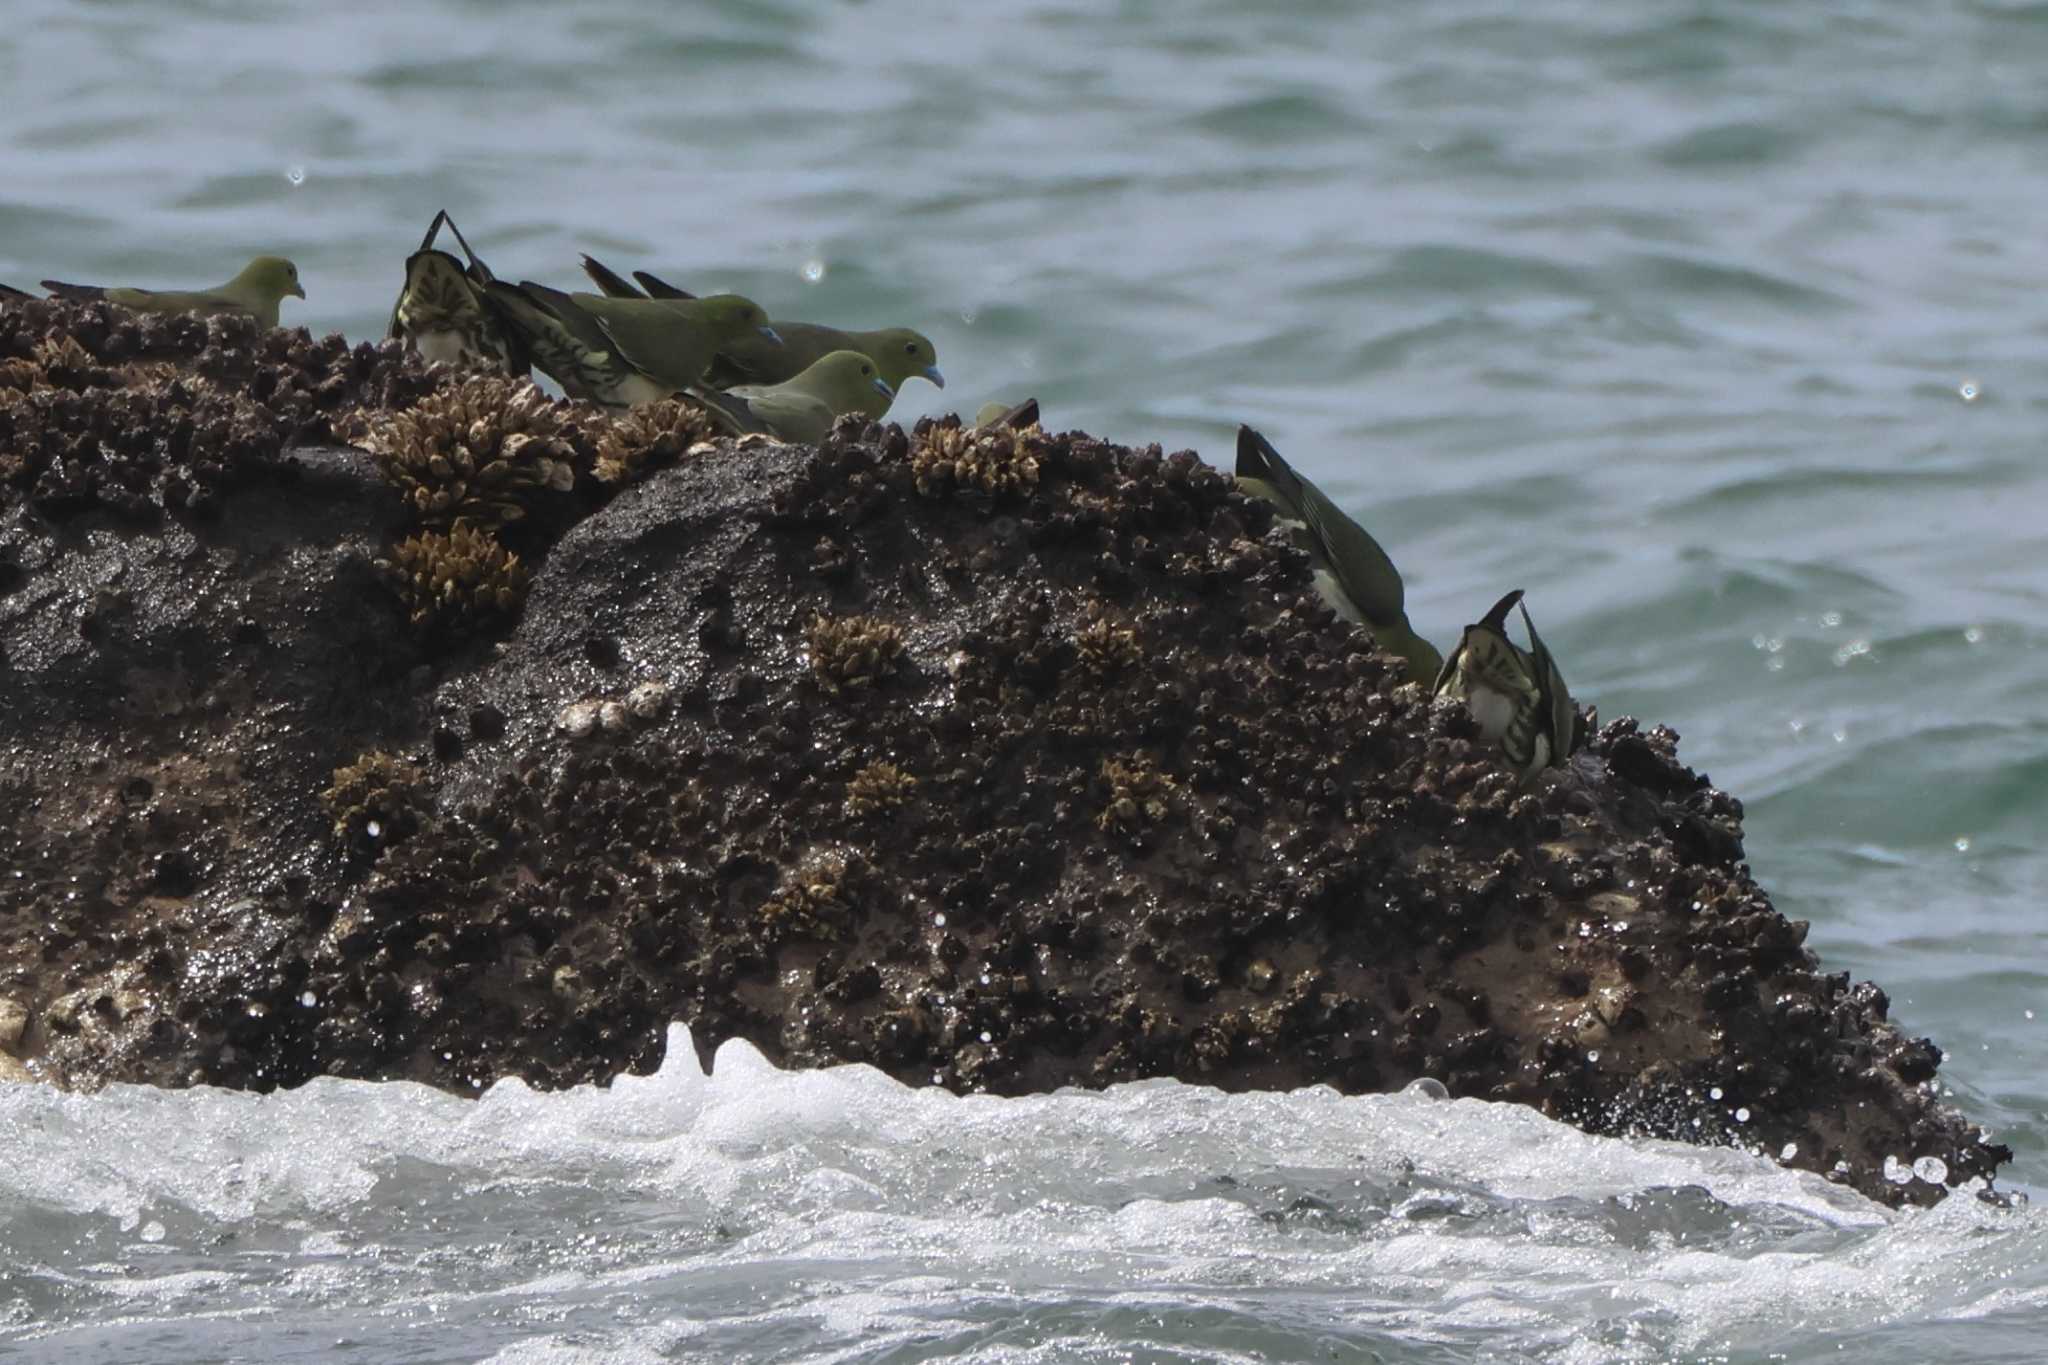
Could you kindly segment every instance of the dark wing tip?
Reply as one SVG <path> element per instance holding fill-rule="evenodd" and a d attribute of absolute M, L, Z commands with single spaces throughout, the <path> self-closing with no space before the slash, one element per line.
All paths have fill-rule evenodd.
<path fill-rule="evenodd" d="M 659 277 L 645 271 L 634 271 L 634 277 L 647 291 L 651 297 L 684 300 L 691 300 L 698 297 L 688 291 L 672 285 Z"/>
<path fill-rule="evenodd" d="M 1023 430 L 1039 423 L 1040 419 L 1039 401 L 1033 397 L 1025 400 L 1006 411 L 997 421 L 997 425 L 1016 430 Z"/>
<path fill-rule="evenodd" d="M 1255 429 L 1246 424 L 1240 424 L 1237 437 L 1235 474 L 1259 478 L 1266 475 L 1270 466 L 1270 456 L 1277 454 L 1263 435 Z"/>
<path fill-rule="evenodd" d="M 447 212 L 444 208 L 437 211 L 421 241 L 420 250 L 424 251 L 432 247 L 442 226 L 449 221 Z"/>
<path fill-rule="evenodd" d="M 589 254 L 585 253 L 580 256 L 583 270 L 602 292 L 610 296 L 630 298 L 646 297 L 629 282 Z"/>
<path fill-rule="evenodd" d="M 1523 599 L 1524 590 L 1518 588 L 1507 593 L 1488 611 L 1479 624 L 1498 633 L 1504 633 L 1507 614 Z"/>
<path fill-rule="evenodd" d="M 0 282 L 0 297 L 21 298 L 25 299 L 34 297 L 26 292 Z"/>

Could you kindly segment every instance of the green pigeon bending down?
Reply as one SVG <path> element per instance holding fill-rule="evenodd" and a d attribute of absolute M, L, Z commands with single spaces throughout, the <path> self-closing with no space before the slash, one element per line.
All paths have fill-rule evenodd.
<path fill-rule="evenodd" d="M 1403 583 L 1397 570 L 1377 541 L 1308 480 L 1299 475 L 1258 431 L 1243 425 L 1239 427 L 1235 476 L 1240 490 L 1275 507 L 1296 546 L 1309 555 L 1317 593 L 1342 617 L 1368 628 L 1381 648 L 1403 658 L 1409 680 L 1428 686 L 1436 679 L 1443 660 L 1434 646 L 1414 632 L 1405 613 Z"/>
<path fill-rule="evenodd" d="M 525 280 L 515 286 L 495 279 L 485 286 L 486 295 L 498 304 L 527 349 L 534 365 L 555 379 L 569 395 L 613 406 L 629 406 L 659 400 L 699 383 L 720 348 L 755 341 L 767 348 L 781 343 L 759 305 L 739 295 L 721 295 L 685 302 L 614 298 L 588 293 L 570 294 Z"/>
<path fill-rule="evenodd" d="M 228 282 L 215 288 L 193 291 L 159 291 L 136 288 L 85 286 L 47 280 L 41 282 L 53 297 L 82 301 L 103 300 L 133 311 L 148 313 L 209 315 L 247 313 L 267 327 L 278 327 L 280 303 L 286 295 L 306 298 L 295 264 L 278 256 L 257 256 Z"/>
<path fill-rule="evenodd" d="M 494 276 L 472 249 L 444 209 L 437 213 L 417 251 L 407 258 L 405 280 L 392 311 L 387 337 L 402 339 L 430 362 L 486 365 L 516 376 L 525 376 L 531 368 L 519 332 L 507 323 L 498 304 L 485 293 Z M 439 231 L 445 224 L 467 257 L 467 265 L 434 246 Z"/>
<path fill-rule="evenodd" d="M 1016 405 L 1006 405 L 999 401 L 991 401 L 979 409 L 971 425 L 975 429 L 998 427 L 1022 430 L 1040 423 L 1040 412 L 1037 398 L 1029 398 Z"/>
<path fill-rule="evenodd" d="M 1437 677 L 1433 694 L 1461 699 L 1478 723 L 1484 741 L 1498 746 L 1525 782 L 1548 765 L 1563 765 L 1570 754 L 1585 745 L 1588 726 L 1578 711 L 1552 655 L 1540 639 L 1517 588 L 1501 598 L 1479 622 L 1467 626 Z M 1528 651 L 1516 646 L 1505 634 L 1507 614 L 1519 604 L 1530 642 Z"/>
<path fill-rule="evenodd" d="M 691 394 L 743 433 L 764 431 L 786 442 L 814 444 L 824 439 L 839 414 L 857 412 L 876 420 L 886 413 L 895 393 L 878 375 L 874 361 L 860 352 L 847 350 L 827 355 L 795 378 L 777 385 L 739 386 L 723 392 L 693 387 Z"/>
<path fill-rule="evenodd" d="M 858 350 L 874 361 L 880 376 L 895 391 L 912 377 L 923 377 L 942 389 L 945 381 L 937 366 L 935 345 L 921 334 L 905 327 L 853 333 L 817 324 L 777 321 L 780 347 L 763 346 L 757 339 L 745 338 L 741 345 L 720 351 L 706 379 L 707 387 L 726 390 L 738 385 L 771 385 L 791 381 L 829 354 L 841 350 Z M 646 291 L 645 295 L 610 269 L 586 254 L 582 258 L 584 270 L 607 296 L 619 298 L 694 301 L 696 297 L 645 271 L 634 271 L 634 277 Z"/>

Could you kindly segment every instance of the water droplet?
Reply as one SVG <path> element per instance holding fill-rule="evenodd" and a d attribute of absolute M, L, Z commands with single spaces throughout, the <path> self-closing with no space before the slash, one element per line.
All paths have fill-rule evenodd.
<path fill-rule="evenodd" d="M 317 1005 L 318 1002 L 316 994 L 309 990 L 303 993 L 300 998 L 300 1002 L 304 1007 L 311 1008 Z"/>
<path fill-rule="evenodd" d="M 961 322 L 965 325 L 971 326 L 975 324 L 978 314 L 972 310 L 964 310 L 959 315 Z"/>
<path fill-rule="evenodd" d="M 1956 851 L 1960 853 L 1965 853 L 1969 851 L 1971 847 L 1971 841 L 1969 837 L 1965 836 L 1960 836 L 1953 841 L 1953 845 Z"/>
<path fill-rule="evenodd" d="M 306 168 L 302 165 L 291 165 L 286 172 L 286 177 L 289 183 L 295 187 L 304 184 L 306 177 Z"/>
<path fill-rule="evenodd" d="M 809 283 L 820 283 L 828 271 L 825 264 L 821 259 L 813 258 L 806 261 L 801 270 L 802 277 Z"/>
<path fill-rule="evenodd" d="M 1981 643 L 1984 637 L 1984 632 L 1981 627 L 1972 625 L 1964 630 L 1963 637 L 1967 643 L 1973 645 Z"/>
<path fill-rule="evenodd" d="M 1589 1050 L 1587 1054 L 1587 1059 L 1589 1063 L 1596 1063 L 1600 1060 L 1601 1054 L 1598 1050 Z"/>
<path fill-rule="evenodd" d="M 1799 1149 L 1797 1142 L 1789 1142 L 1780 1150 L 1779 1157 L 1781 1161 L 1791 1161 L 1798 1155 Z"/>
<path fill-rule="evenodd" d="M 2035 1013 L 2031 1008 L 2023 1011 L 2024 1015 L 2027 1020 L 2032 1021 L 2035 1017 Z"/>
<path fill-rule="evenodd" d="M 992 1034 L 985 1030 L 980 1032 L 979 1037 L 981 1042 L 985 1044 L 992 1042 Z"/>
<path fill-rule="evenodd" d="M 1819 617 L 1819 623 L 1824 630 L 1839 627 L 1842 621 L 1842 617 L 1840 611 L 1826 611 Z"/>
<path fill-rule="evenodd" d="M 1739 1107 L 1735 1112 L 1734 1117 L 1738 1123 L 1748 1123 L 1750 1116 L 1750 1110 L 1746 1107 Z"/>
<path fill-rule="evenodd" d="M 1888 1182 L 1902 1185 L 1911 1181 L 1914 1176 L 1913 1168 L 1900 1161 L 1896 1155 L 1886 1155 L 1883 1166 L 1883 1175 Z"/>
<path fill-rule="evenodd" d="M 937 927 L 944 927 L 947 923 L 947 916 L 942 912 L 935 915 L 934 922 Z"/>
<path fill-rule="evenodd" d="M 374 839 L 381 838 L 382 830 L 381 822 L 375 820 L 366 821 L 365 831 L 368 837 Z"/>
<path fill-rule="evenodd" d="M 166 1236 L 166 1227 L 159 1221 L 153 1220 L 142 1227 L 140 1234 L 142 1240 L 149 1243 L 155 1243 L 163 1241 Z"/>
<path fill-rule="evenodd" d="M 1945 1183 L 1948 1170 L 1946 1163 L 1941 1159 L 1931 1155 L 1917 1158 L 1912 1166 L 1913 1174 L 1923 1181 L 1932 1184 Z"/>
<path fill-rule="evenodd" d="M 1709 1092 L 1709 1096 L 1711 1100 L 1718 1101 L 1723 1098 L 1723 1090 L 1717 1086 L 1711 1088 Z"/>
<path fill-rule="evenodd" d="M 1973 380 L 1965 379 L 1959 386 L 1957 392 L 1964 402 L 1973 402 L 1980 396 L 1980 386 Z"/>

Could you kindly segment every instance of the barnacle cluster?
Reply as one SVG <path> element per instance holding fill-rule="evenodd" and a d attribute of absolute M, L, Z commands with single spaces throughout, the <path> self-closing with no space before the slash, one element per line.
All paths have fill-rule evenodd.
<path fill-rule="evenodd" d="M 882 619 L 858 615 L 835 617 L 818 614 L 813 616 L 807 628 L 808 653 L 814 674 L 827 689 L 834 692 L 868 686 L 892 672 L 904 648 L 901 628 Z"/>
<path fill-rule="evenodd" d="M 859 856 L 834 850 L 814 852 L 788 874 L 761 907 L 761 923 L 772 933 L 779 936 L 827 937 L 833 926 L 845 919 L 853 903 L 849 883 L 866 870 Z"/>
<path fill-rule="evenodd" d="M 594 475 L 601 482 L 612 486 L 632 481 L 648 470 L 671 463 L 697 443 L 710 439 L 715 433 L 714 423 L 703 408 L 695 404 L 672 398 L 638 407 L 611 419 L 596 435 Z"/>
<path fill-rule="evenodd" d="M 334 770 L 331 785 L 322 792 L 322 800 L 332 818 L 335 838 L 373 848 L 388 847 L 417 833 L 428 820 L 432 809 L 432 791 L 421 767 L 381 750 L 364 753 L 357 761 Z"/>
<path fill-rule="evenodd" d="M 1037 486 L 1040 470 L 1039 447 L 1044 440 L 1044 430 L 1035 424 L 1020 430 L 1002 426 L 963 427 L 956 416 L 919 422 L 909 452 L 916 486 L 920 494 L 939 495 L 955 487 L 975 489 L 988 494 L 1017 493 Z"/>
<path fill-rule="evenodd" d="M 878 759 L 867 764 L 849 782 L 842 812 L 849 818 L 856 819 L 897 808 L 914 795 L 919 784 L 916 778 L 894 763 Z"/>
<path fill-rule="evenodd" d="M 1112 676 L 1136 664 L 1142 655 L 1136 630 L 1119 622 L 1108 610 L 1097 604 L 1091 607 L 1084 621 L 1076 630 L 1073 637 L 1080 664 L 1089 673 L 1099 678 Z"/>
<path fill-rule="evenodd" d="M 1131 832 L 1146 824 L 1158 822 L 1166 816 L 1176 785 L 1170 777 L 1159 771 L 1140 753 L 1121 758 L 1106 758 L 1101 765 L 1098 775 L 1108 790 L 1107 800 L 1096 820 L 1097 827 L 1105 832 L 1116 831 Z"/>
<path fill-rule="evenodd" d="M 474 375 L 404 411 L 384 414 L 372 422 L 365 442 L 387 478 L 396 486 L 425 525 L 465 524 L 488 529 L 525 518 L 530 506 L 545 493 L 570 491 L 575 481 L 577 422 L 569 405 L 552 400 L 531 382 L 498 375 Z"/>
<path fill-rule="evenodd" d="M 486 623 L 515 612 L 524 600 L 530 575 L 518 556 L 505 549 L 490 533 L 460 522 L 448 531 L 423 531 L 399 543 L 380 565 L 404 602 L 412 624 L 423 631 L 448 630 L 467 635 Z"/>

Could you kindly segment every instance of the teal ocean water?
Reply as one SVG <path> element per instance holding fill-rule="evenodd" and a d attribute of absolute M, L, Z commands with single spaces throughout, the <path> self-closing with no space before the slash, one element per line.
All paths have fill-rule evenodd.
<path fill-rule="evenodd" d="M 1036 394 L 1051 423 L 1228 459 L 1235 423 L 1251 421 L 1378 535 L 1407 575 L 1413 621 L 1439 642 L 1519 585 L 1581 698 L 1680 730 L 1687 759 L 1747 802 L 1751 862 L 1827 964 L 1882 983 L 1899 1021 L 1948 1049 L 1943 1086 L 2017 1151 L 2010 1184 L 2048 1186 L 2048 292 L 2048 6 L 1452 3 L 1440 5 L 727 0 L 696 5 L 13 0 L 0 35 L 0 279 L 210 284 L 257 250 L 292 255 L 311 295 L 286 322 L 380 336 L 408 249 L 445 206 L 500 274 L 574 284 L 578 252 L 759 298 L 773 315 L 927 330 L 951 384 L 908 387 L 898 417 Z M 0 1358 L 470 1360 L 2037 1360 L 2048 1319 L 2048 1222 L 1963 1201 L 1897 1216 L 1736 1155 L 1594 1141 L 1497 1106 L 1305 1095 L 1225 1098 L 1184 1086 L 1000 1103 L 908 1095 L 870 1075 L 708 1080 L 676 1062 L 630 1095 L 495 1096 L 468 1108 L 408 1089 L 318 1085 L 291 1097 L 0 1094 Z"/>

